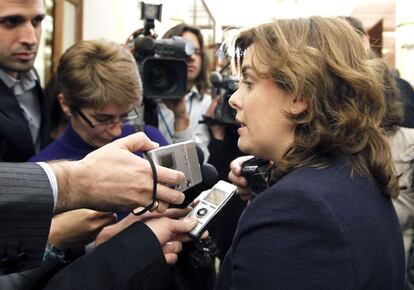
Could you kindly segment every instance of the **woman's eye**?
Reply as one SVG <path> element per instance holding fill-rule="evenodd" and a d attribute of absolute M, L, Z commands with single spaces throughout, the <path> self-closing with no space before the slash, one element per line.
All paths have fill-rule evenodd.
<path fill-rule="evenodd" d="M 253 83 L 247 80 L 242 80 L 241 82 L 245 87 L 246 85 L 247 89 L 251 89 L 252 84 Z"/>
<path fill-rule="evenodd" d="M 101 117 L 95 117 L 96 121 L 101 122 L 110 122 L 112 119 L 113 118 Z"/>

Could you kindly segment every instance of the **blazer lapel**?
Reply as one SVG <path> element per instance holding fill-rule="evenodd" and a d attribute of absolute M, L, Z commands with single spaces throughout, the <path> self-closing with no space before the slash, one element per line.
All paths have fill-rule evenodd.
<path fill-rule="evenodd" d="M 13 122 L 18 124 L 26 129 L 26 133 L 30 135 L 30 130 L 28 126 L 27 122 L 19 105 L 12 91 L 0 80 L 0 113 Z"/>

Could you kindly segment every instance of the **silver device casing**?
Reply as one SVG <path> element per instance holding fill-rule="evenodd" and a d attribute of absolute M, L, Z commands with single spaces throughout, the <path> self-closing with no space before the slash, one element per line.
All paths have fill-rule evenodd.
<path fill-rule="evenodd" d="M 195 142 L 191 140 L 186 141 L 165 146 L 155 149 L 151 150 L 147 152 L 154 162 L 155 164 L 166 167 L 183 172 L 186 178 L 184 182 L 175 186 L 174 188 L 179 191 L 183 191 L 201 182 L 202 178 L 200 166 L 199 161 L 197 154 Z"/>
<path fill-rule="evenodd" d="M 237 191 L 237 187 L 232 184 L 222 180 L 218 181 L 211 189 L 203 192 L 196 198 L 200 201 L 198 203 L 186 217 L 195 217 L 199 223 L 189 233 L 190 236 L 194 238 L 198 237 L 204 230 L 208 224 L 230 199 Z"/>

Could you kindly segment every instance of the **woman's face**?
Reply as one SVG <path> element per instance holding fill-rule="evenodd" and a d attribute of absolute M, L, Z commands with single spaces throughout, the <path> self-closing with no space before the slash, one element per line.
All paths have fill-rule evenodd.
<path fill-rule="evenodd" d="M 296 114 L 304 110 L 303 106 L 303 102 L 297 102 L 293 96 L 284 90 L 280 89 L 272 80 L 267 79 L 263 79 L 257 76 L 252 68 L 252 60 L 255 56 L 255 45 L 253 44 L 245 51 L 242 67 L 242 77 L 239 89 L 232 95 L 229 101 L 230 105 L 237 111 L 236 119 L 241 126 L 238 130 L 239 137 L 238 146 L 243 152 L 265 159 L 275 161 L 281 160 L 287 150 L 294 140 L 294 134 L 295 124 L 287 118 L 286 113 Z M 266 71 L 266 66 L 257 62 L 256 60 L 255 64 L 259 71 Z"/>
<path fill-rule="evenodd" d="M 193 55 L 188 58 L 187 63 L 187 69 L 188 79 L 189 83 L 193 84 L 196 79 L 199 75 L 201 71 L 202 65 L 202 61 L 201 50 L 199 42 L 197 36 L 191 32 L 187 31 L 183 33 L 182 37 L 187 40 L 192 42 L 194 46 L 195 50 Z"/>
<path fill-rule="evenodd" d="M 132 105 L 128 107 L 118 107 L 114 105 L 107 105 L 104 109 L 84 108 L 77 109 L 81 113 L 72 112 L 71 119 L 72 126 L 84 141 L 90 145 L 96 147 L 100 147 L 109 143 L 121 134 L 123 125 L 122 121 L 134 107 Z M 94 128 L 93 129 L 89 123 L 93 124 Z M 106 124 L 111 121 L 113 123 Z M 84 117 L 89 121 L 88 123 Z M 83 114 L 83 118 L 80 114 Z"/>

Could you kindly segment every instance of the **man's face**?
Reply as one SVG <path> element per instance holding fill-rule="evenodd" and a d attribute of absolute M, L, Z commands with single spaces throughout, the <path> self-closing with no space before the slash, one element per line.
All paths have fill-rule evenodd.
<path fill-rule="evenodd" d="M 0 0 L 0 67 L 5 70 L 11 75 L 16 77 L 18 73 L 27 71 L 32 69 L 38 49 L 41 33 L 41 23 L 45 16 L 44 0 Z"/>

